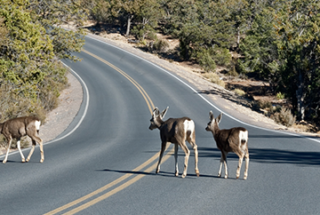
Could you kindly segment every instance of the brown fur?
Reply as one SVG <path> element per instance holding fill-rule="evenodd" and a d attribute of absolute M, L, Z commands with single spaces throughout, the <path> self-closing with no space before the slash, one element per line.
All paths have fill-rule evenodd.
<path fill-rule="evenodd" d="M 229 152 L 233 152 L 238 155 L 239 159 L 236 178 L 239 178 L 243 157 L 245 157 L 246 163 L 246 167 L 244 175 L 244 179 L 247 179 L 249 162 L 249 156 L 247 139 L 239 139 L 240 131 L 245 132 L 249 132 L 245 128 L 241 127 L 237 127 L 229 129 L 220 130 L 218 125 L 221 120 L 222 114 L 220 114 L 215 120 L 212 112 L 210 110 L 210 121 L 206 129 L 207 131 L 211 131 L 216 142 L 218 148 L 221 152 L 220 167 L 218 177 L 220 177 L 221 175 L 222 162 L 225 166 L 225 178 L 229 177 L 228 176 L 227 165 L 227 155 Z"/>
<path fill-rule="evenodd" d="M 182 175 L 182 179 L 186 176 L 187 172 L 188 161 L 190 152 L 185 142 L 186 140 L 190 143 L 194 150 L 195 156 L 195 171 L 198 177 L 199 176 L 198 163 L 198 155 L 197 146 L 195 140 L 195 130 L 191 131 L 185 131 L 184 126 L 184 121 L 190 121 L 194 122 L 188 117 L 176 118 L 170 118 L 165 121 L 162 120 L 165 114 L 168 109 L 168 106 L 161 114 L 157 108 L 154 109 L 149 129 L 152 130 L 158 128 L 160 131 L 161 142 L 162 142 L 158 165 L 157 166 L 156 173 L 160 172 L 160 165 L 163 154 L 165 149 L 168 142 L 175 144 L 175 155 L 176 171 L 175 175 L 178 176 L 179 172 L 178 171 L 177 158 L 178 146 L 180 146 L 185 153 L 184 171 Z M 192 136 L 191 134 L 192 131 Z"/>
<path fill-rule="evenodd" d="M 22 162 L 25 162 L 25 159 L 20 148 L 20 141 L 21 137 L 25 136 L 29 136 L 31 138 L 32 142 L 32 147 L 30 152 L 26 161 L 28 162 L 33 154 L 34 148 L 37 142 L 40 146 L 41 158 L 40 162 L 44 162 L 44 157 L 42 140 L 38 135 L 39 131 L 36 129 L 35 122 L 37 121 L 41 121 L 36 117 L 32 116 L 28 116 L 26 117 L 21 117 L 8 120 L 2 123 L 0 123 L 0 132 L 4 135 L 7 140 L 8 145 L 7 147 L 7 151 L 5 159 L 4 158 L 3 163 L 7 163 L 8 154 L 11 146 L 12 138 L 16 138 L 18 142 L 17 143 L 20 154 L 22 158 Z"/>

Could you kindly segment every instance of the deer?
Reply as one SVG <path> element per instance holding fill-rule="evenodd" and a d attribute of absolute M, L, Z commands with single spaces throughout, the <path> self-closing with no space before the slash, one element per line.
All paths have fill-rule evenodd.
<path fill-rule="evenodd" d="M 42 139 L 38 136 L 41 123 L 41 122 L 37 117 L 33 116 L 24 116 L 26 117 L 21 117 L 10 119 L 2 123 L 0 123 L 0 134 L 3 134 L 7 141 L 7 151 L 3 163 L 6 163 L 10 149 L 13 137 L 17 139 L 17 147 L 20 153 L 22 161 L 22 163 L 26 162 L 30 162 L 29 161 L 34 151 L 37 142 L 40 146 L 41 159 L 40 162 L 41 164 L 44 160 L 43 143 Z M 26 160 L 21 150 L 20 143 L 20 139 L 25 136 L 29 136 L 31 138 L 32 142 L 32 147 L 28 156 Z"/>
<path fill-rule="evenodd" d="M 174 144 L 175 170 L 175 176 L 179 177 L 178 162 L 177 163 L 178 155 L 178 146 L 181 147 L 185 154 L 184 166 L 184 170 L 181 178 L 185 178 L 187 174 L 188 163 L 190 152 L 186 144 L 187 140 L 193 148 L 195 156 L 195 172 L 198 178 L 199 177 L 198 162 L 198 152 L 196 143 L 195 138 L 195 126 L 194 121 L 187 117 L 177 118 L 170 118 L 164 122 L 163 119 L 169 107 L 168 107 L 160 113 L 159 109 L 157 107 L 153 110 L 152 117 L 150 123 L 149 129 L 152 130 L 156 129 L 156 128 L 160 130 L 161 145 L 161 149 L 157 166 L 156 170 L 156 174 L 159 173 L 161 160 L 166 147 L 167 143 L 170 142 Z"/>
<path fill-rule="evenodd" d="M 206 131 L 211 131 L 215 140 L 217 147 L 221 152 L 220 166 L 219 170 L 218 177 L 221 177 L 222 164 L 224 163 L 225 173 L 225 177 L 227 180 L 228 176 L 227 159 L 227 155 L 229 152 L 233 152 L 239 157 L 238 168 L 237 166 L 236 176 L 237 180 L 239 178 L 243 157 L 245 157 L 245 163 L 244 180 L 246 180 L 248 176 L 249 159 L 248 144 L 248 132 L 245 128 L 241 127 L 236 127 L 229 129 L 225 129 L 219 130 L 219 124 L 222 117 L 222 113 L 215 119 L 212 111 L 209 111 L 210 120 L 206 128 L 205 127 Z"/>

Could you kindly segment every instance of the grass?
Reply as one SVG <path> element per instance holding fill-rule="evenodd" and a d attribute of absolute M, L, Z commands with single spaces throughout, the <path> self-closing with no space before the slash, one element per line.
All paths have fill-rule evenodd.
<path fill-rule="evenodd" d="M 224 89 L 225 87 L 225 82 L 222 80 L 220 78 L 216 73 L 212 73 L 210 72 L 208 73 L 204 73 L 203 76 L 211 82 L 223 87 Z"/>

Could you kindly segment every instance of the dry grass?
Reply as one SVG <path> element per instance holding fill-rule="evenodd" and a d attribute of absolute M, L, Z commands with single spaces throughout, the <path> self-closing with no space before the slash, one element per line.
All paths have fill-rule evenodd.
<path fill-rule="evenodd" d="M 211 73 L 212 72 L 208 73 L 204 73 L 203 76 L 211 82 L 223 87 L 224 89 L 225 87 L 225 82 L 222 80 L 220 78 L 216 73 Z"/>
<path fill-rule="evenodd" d="M 245 96 L 246 94 L 247 93 L 240 89 L 234 89 L 235 94 L 237 94 L 239 96 Z"/>

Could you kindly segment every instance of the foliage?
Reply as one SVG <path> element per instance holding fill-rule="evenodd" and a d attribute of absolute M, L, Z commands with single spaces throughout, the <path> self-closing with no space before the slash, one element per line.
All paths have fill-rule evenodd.
<path fill-rule="evenodd" d="M 245 96 L 246 94 L 243 90 L 239 89 L 234 89 L 235 94 L 237 94 L 239 96 Z"/>
<path fill-rule="evenodd" d="M 320 50 L 319 45 L 320 33 L 319 29 L 320 21 L 320 6 L 317 1 L 311 0 L 304 1 L 300 0 L 292 0 L 290 1 L 274 1 L 273 7 L 265 8 L 257 17 L 253 23 L 252 29 L 248 31 L 244 40 L 240 47 L 244 57 L 239 63 L 242 71 L 252 71 L 260 73 L 268 80 L 274 91 L 279 91 L 284 92 L 291 101 L 298 115 L 299 119 L 303 120 L 306 116 L 308 119 L 318 116 L 319 106 L 319 98 L 318 94 L 314 93 L 320 91 L 320 69 L 319 60 Z"/>
<path fill-rule="evenodd" d="M 280 92 L 276 94 L 276 98 L 280 100 L 285 98 L 285 95 Z"/>
<path fill-rule="evenodd" d="M 153 47 L 156 51 L 157 50 L 161 52 L 166 51 L 164 50 L 168 49 L 169 45 L 167 41 L 165 40 L 158 40 L 154 43 Z"/>
<path fill-rule="evenodd" d="M 286 125 L 284 126 L 290 127 L 295 123 L 296 119 L 296 117 L 292 115 L 291 111 L 288 109 L 284 107 L 282 107 L 280 112 L 275 113 L 273 117 L 274 120 L 279 124 Z"/>
<path fill-rule="evenodd" d="M 47 1 L 37 0 L 29 0 L 30 4 L 25 8 L 32 11 L 30 13 L 33 23 L 40 23 L 44 27 L 46 31 L 46 35 L 52 40 L 53 49 L 55 56 L 61 59 L 68 58 L 75 61 L 80 60 L 71 54 L 74 52 L 80 52 L 81 48 L 84 44 L 84 40 L 83 35 L 85 36 L 84 29 L 78 27 L 76 31 L 70 31 L 60 27 L 63 24 L 67 24 L 72 21 L 76 26 L 81 26 L 86 19 L 88 12 L 85 8 L 82 7 L 82 0 L 74 0 L 70 1 L 60 0 L 51 0 Z"/>
<path fill-rule="evenodd" d="M 80 51 L 84 41 L 81 35 L 81 31 L 75 32 L 68 31 L 58 27 L 58 25 L 71 21 L 82 20 L 77 18 L 82 17 L 81 10 L 77 12 L 77 9 L 79 1 L 40 1 L 32 0 L 28 1 L 16 0 L 11 1 L 7 0 L 0 0 L 0 89 L 0 111 L 3 120 L 25 115 L 37 115 L 43 122 L 47 111 L 51 110 L 57 106 L 59 93 L 67 85 L 66 72 L 64 67 L 57 61 L 62 58 L 67 58 L 77 60 L 70 54 L 75 51 Z"/>

